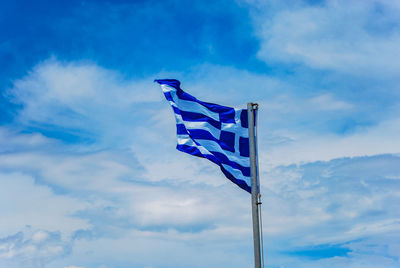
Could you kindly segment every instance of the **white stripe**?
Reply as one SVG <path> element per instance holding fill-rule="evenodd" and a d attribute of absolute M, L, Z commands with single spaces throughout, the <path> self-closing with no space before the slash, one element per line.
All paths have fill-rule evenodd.
<path fill-rule="evenodd" d="M 228 131 L 229 131 L 236 134 L 235 135 L 247 138 L 248 136 L 248 129 L 246 128 L 241 127 L 240 122 L 239 124 L 227 123 L 222 123 L 221 126 L 221 130 Z"/>
<path fill-rule="evenodd" d="M 211 153 L 202 146 L 198 146 L 193 142 L 189 136 L 185 135 L 178 135 L 178 137 L 177 141 L 179 145 L 185 145 L 199 149 L 200 152 L 204 155 L 212 155 Z M 249 177 L 244 176 L 241 170 L 232 167 L 228 165 L 224 164 L 221 163 L 221 165 L 235 177 L 235 178 L 243 180 L 249 185 L 250 179 Z"/>
<path fill-rule="evenodd" d="M 209 122 L 200 122 L 184 121 L 184 124 L 187 129 L 199 129 L 207 131 L 215 138 L 219 140 L 221 131 L 208 123 Z"/>
<path fill-rule="evenodd" d="M 210 155 L 211 154 L 207 149 L 202 146 L 199 146 L 196 144 L 194 142 L 190 137 L 191 136 L 185 135 L 177 135 L 177 143 L 180 145 L 185 145 L 198 148 L 200 152 L 204 155 L 206 154 Z"/>
<path fill-rule="evenodd" d="M 196 140 L 201 146 L 196 145 L 196 143 L 187 135 L 177 135 L 177 143 L 181 145 L 186 145 L 194 147 L 198 147 L 201 152 L 207 154 L 211 154 L 210 151 L 220 152 L 221 153 L 226 155 L 229 160 L 238 164 L 244 167 L 250 167 L 249 158 L 240 156 L 238 153 L 234 153 L 221 149 L 221 148 L 218 143 L 215 142 L 210 140 Z"/>
<path fill-rule="evenodd" d="M 250 167 L 249 158 L 247 157 L 240 156 L 240 154 L 239 153 L 235 151 L 235 153 L 228 151 L 222 149 L 219 145 L 219 144 L 214 141 L 210 140 L 196 140 L 198 143 L 209 151 L 214 151 L 219 152 L 226 155 L 229 160 L 238 164 L 244 167 Z"/>
<path fill-rule="evenodd" d="M 172 87 L 165 84 L 162 84 L 160 85 L 163 91 L 163 92 L 167 92 L 176 91 L 176 89 Z"/>
<path fill-rule="evenodd" d="M 237 179 L 239 180 L 243 180 L 250 188 L 251 186 L 251 181 L 250 177 L 247 177 L 242 174 L 240 170 L 234 169 L 228 165 L 222 164 L 223 167 Z"/>
<path fill-rule="evenodd" d="M 196 102 L 192 101 L 183 100 L 178 97 L 176 93 L 176 89 L 165 84 L 163 88 L 162 86 L 164 92 L 170 92 L 172 98 L 181 111 L 194 112 L 196 113 L 203 114 L 217 121 L 220 121 L 218 113 L 213 112 L 204 106 Z"/>
<path fill-rule="evenodd" d="M 237 136 L 240 136 L 246 138 L 248 137 L 248 129 L 234 124 L 228 124 L 232 126 L 226 127 L 224 127 L 225 123 L 222 123 L 222 129 L 220 130 L 207 122 L 201 122 L 185 121 L 179 114 L 180 119 L 179 124 L 184 124 L 187 129 L 202 129 L 208 131 L 217 139 L 219 139 L 221 131 L 221 130 L 228 131 L 233 133 Z"/>
<path fill-rule="evenodd" d="M 187 121 L 183 119 L 181 115 L 177 114 L 175 114 L 179 119 L 179 124 L 184 124 L 187 129 L 203 129 L 208 131 L 217 139 L 219 139 L 220 134 L 220 130 L 207 122 L 201 122 Z M 221 126 L 221 130 L 228 131 L 229 131 L 236 134 L 234 135 L 240 136 L 246 138 L 248 137 L 248 129 L 246 128 L 241 127 L 240 122 L 239 124 L 229 123 L 222 123 Z"/>
<path fill-rule="evenodd" d="M 215 139 L 219 139 L 220 137 L 220 130 L 214 127 L 208 123 L 206 122 L 200 122 L 184 121 L 181 116 L 181 115 L 175 113 L 175 116 L 177 124 L 182 124 L 184 125 L 186 129 L 201 129 L 209 132 Z"/>

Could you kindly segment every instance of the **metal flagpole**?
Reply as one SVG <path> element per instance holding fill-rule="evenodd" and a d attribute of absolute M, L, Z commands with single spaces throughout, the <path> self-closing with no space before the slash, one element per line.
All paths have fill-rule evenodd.
<path fill-rule="evenodd" d="M 259 203 L 258 198 L 259 194 L 257 164 L 257 151 L 255 139 L 255 128 L 254 111 L 258 111 L 258 104 L 249 103 L 247 104 L 248 118 L 249 144 L 250 154 L 251 180 L 251 188 L 252 192 L 251 194 L 252 212 L 253 230 L 254 248 L 255 268 L 261 268 L 261 261 L 260 238 L 259 213 L 258 208 Z"/>

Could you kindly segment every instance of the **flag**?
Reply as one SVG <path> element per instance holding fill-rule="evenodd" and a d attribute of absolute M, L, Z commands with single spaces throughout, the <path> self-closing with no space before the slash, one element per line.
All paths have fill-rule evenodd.
<path fill-rule="evenodd" d="M 199 100 L 185 92 L 180 87 L 180 81 L 173 79 L 161 79 L 154 81 L 160 84 L 164 94 L 171 106 L 175 115 L 177 131 L 177 148 L 178 150 L 189 154 L 207 159 L 218 165 L 225 176 L 230 180 L 251 194 L 248 126 L 247 109 L 236 109 L 211 103 L 204 102 Z"/>

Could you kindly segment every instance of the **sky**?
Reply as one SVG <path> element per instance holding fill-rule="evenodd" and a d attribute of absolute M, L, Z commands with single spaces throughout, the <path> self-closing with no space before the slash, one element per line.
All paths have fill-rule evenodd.
<path fill-rule="evenodd" d="M 154 268 L 253 267 L 253 252 L 250 195 L 226 179 L 217 166 L 207 161 L 177 151 L 173 113 L 154 79 L 165 78 L 179 79 L 184 90 L 201 100 L 239 108 L 252 101 L 259 104 L 258 133 L 265 267 L 400 267 L 400 2 L 393 0 L 278 1 L 244 0 L 143 1 L 113 0 L 25 1 L 0 1 L 0 227 L 0 267 L 69 268 L 100 268 L 127 267 Z"/>

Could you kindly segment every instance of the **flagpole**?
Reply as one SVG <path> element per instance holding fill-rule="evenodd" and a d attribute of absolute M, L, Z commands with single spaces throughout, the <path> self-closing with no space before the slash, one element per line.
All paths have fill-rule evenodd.
<path fill-rule="evenodd" d="M 261 261 L 260 238 L 259 213 L 258 208 L 259 203 L 258 198 L 259 194 L 257 164 L 257 151 L 255 137 L 255 128 L 254 111 L 258 111 L 258 104 L 250 103 L 247 104 L 248 118 L 249 144 L 250 154 L 251 181 L 251 192 L 252 214 L 253 230 L 254 248 L 254 252 L 255 268 L 261 268 Z"/>

